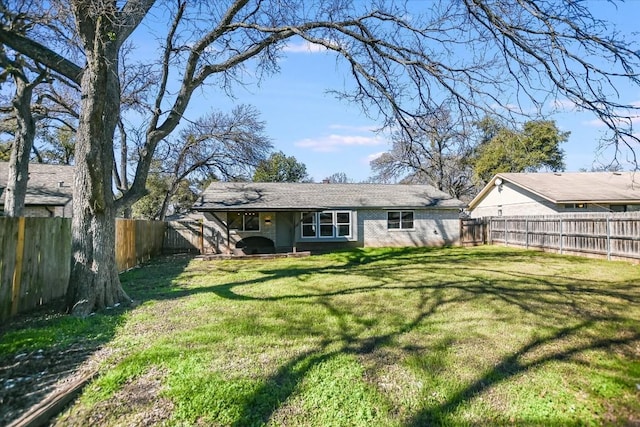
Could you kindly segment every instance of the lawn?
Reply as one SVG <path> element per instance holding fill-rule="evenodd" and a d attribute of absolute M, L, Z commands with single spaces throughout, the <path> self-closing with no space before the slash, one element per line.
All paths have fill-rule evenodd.
<path fill-rule="evenodd" d="M 98 314 L 85 321 L 112 325 L 99 375 L 57 420 L 57 425 L 200 425 L 247 426 L 254 425 L 321 426 L 526 425 L 626 425 L 640 423 L 640 265 L 555 255 L 497 247 L 432 249 L 368 249 L 293 259 L 205 261 L 182 259 L 156 261 L 121 276 L 129 295 L 142 302 L 135 309 L 119 314 Z M 38 346 L 36 325 L 31 330 L 10 332 L 0 339 L 0 351 L 22 351 L 14 345 L 24 334 L 32 338 L 22 346 Z"/>

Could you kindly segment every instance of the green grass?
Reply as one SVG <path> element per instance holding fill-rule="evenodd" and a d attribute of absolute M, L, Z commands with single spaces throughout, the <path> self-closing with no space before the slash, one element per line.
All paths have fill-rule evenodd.
<path fill-rule="evenodd" d="M 443 425 L 626 425 L 640 422 L 640 266 L 496 247 L 435 249 L 370 249 L 293 259 L 208 261 L 164 260 L 122 275 L 128 293 L 143 304 L 118 317 L 109 341 L 112 357 L 104 362 L 100 377 L 86 389 L 79 400 L 57 420 L 60 425 L 118 425 L 151 424 L 179 425 L 400 426 Z M 0 339 L 0 351 L 17 350 L 11 336 Z M 105 317 L 98 315 L 84 321 L 100 325 Z M 37 335 L 39 328 L 14 334 Z"/>

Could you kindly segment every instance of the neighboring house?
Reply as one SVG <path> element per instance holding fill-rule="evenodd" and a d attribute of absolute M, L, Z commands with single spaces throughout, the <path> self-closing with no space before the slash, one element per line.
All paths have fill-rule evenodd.
<path fill-rule="evenodd" d="M 439 246 L 459 243 L 459 211 L 465 204 L 428 185 L 329 184 L 303 183 L 230 183 L 216 182 L 209 186 L 193 208 L 205 215 L 205 238 L 211 251 L 226 253 L 236 252 L 252 253 L 299 250 L 327 250 L 349 247 L 416 246 Z"/>
<path fill-rule="evenodd" d="M 468 211 L 472 218 L 496 216 L 536 215 L 583 212 L 617 212 L 640 211 L 640 175 L 633 172 L 591 172 L 569 173 L 498 173 L 469 204 Z"/>
<path fill-rule="evenodd" d="M 73 166 L 30 163 L 29 168 L 29 175 L 28 186 L 25 201 L 25 216 L 34 217 L 72 217 L 73 180 L 74 170 Z M 9 162 L 0 162 L 0 215 L 4 211 L 5 192 L 9 171 Z"/>

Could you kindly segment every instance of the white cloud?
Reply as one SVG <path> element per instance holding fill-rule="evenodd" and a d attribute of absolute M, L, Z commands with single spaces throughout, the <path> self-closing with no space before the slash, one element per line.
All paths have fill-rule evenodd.
<path fill-rule="evenodd" d="M 327 50 L 324 46 L 303 40 L 303 41 L 294 42 L 290 42 L 286 44 L 286 45 L 283 49 L 284 52 L 293 53 L 315 53 L 324 52 Z"/>
<path fill-rule="evenodd" d="M 628 118 L 620 118 L 614 120 L 616 124 L 622 127 L 628 126 L 631 123 L 634 127 L 640 124 L 640 114 L 632 114 L 626 113 Z M 584 125 L 591 127 L 595 127 L 602 128 L 607 125 L 600 119 L 596 118 L 588 121 L 583 122 Z M 617 114 L 624 115 L 620 112 L 617 112 Z"/>
<path fill-rule="evenodd" d="M 307 148 L 317 152 L 332 152 L 339 151 L 342 147 L 367 146 L 377 146 L 385 143 L 385 140 L 377 136 L 372 137 L 353 135 L 343 135 L 331 134 L 331 135 L 315 138 L 306 138 L 295 143 L 296 147 Z"/>
<path fill-rule="evenodd" d="M 385 154 L 385 153 L 386 152 L 383 151 L 379 152 L 373 153 L 367 156 L 366 156 L 365 160 L 367 164 Z"/>

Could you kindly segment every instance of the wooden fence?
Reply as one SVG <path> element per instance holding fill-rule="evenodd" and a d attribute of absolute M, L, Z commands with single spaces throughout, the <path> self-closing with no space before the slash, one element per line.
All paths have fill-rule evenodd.
<path fill-rule="evenodd" d="M 20 312 L 29 310 L 65 295 L 70 275 L 71 245 L 71 220 L 67 218 L 16 218 L 0 217 L 0 322 Z M 161 252 L 166 223 L 157 221 L 140 221 L 117 219 L 116 224 L 116 261 L 120 272 L 130 268 Z"/>
<path fill-rule="evenodd" d="M 640 260 L 640 213 L 595 214 L 517 217 L 493 217 L 487 219 L 488 227 L 488 242 L 531 248 L 536 248 L 566 254 L 589 255 L 613 259 Z"/>
<path fill-rule="evenodd" d="M 202 221 L 169 221 L 166 226 L 164 240 L 163 251 L 168 252 L 195 252 L 204 253 L 204 227 Z"/>
<path fill-rule="evenodd" d="M 10 218 L 0 217 L 0 321 L 18 313 L 25 311 L 65 295 L 69 278 L 71 251 L 71 221 L 67 218 Z"/>
<path fill-rule="evenodd" d="M 462 246 L 473 246 L 486 244 L 487 239 L 486 232 L 487 228 L 487 224 L 483 218 L 465 218 L 460 220 L 460 241 Z"/>
<path fill-rule="evenodd" d="M 125 219 L 116 219 L 116 261 L 119 271 L 124 271 L 142 263 L 161 253 L 163 249 L 163 241 L 166 227 L 166 223 L 161 221 L 148 221 Z"/>

